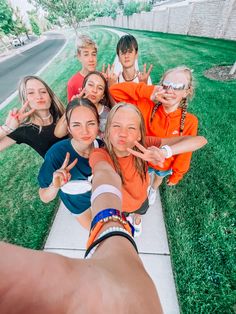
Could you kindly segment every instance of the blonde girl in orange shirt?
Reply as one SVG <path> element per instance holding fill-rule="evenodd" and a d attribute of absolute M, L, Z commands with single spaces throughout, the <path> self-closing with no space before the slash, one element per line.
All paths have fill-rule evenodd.
<path fill-rule="evenodd" d="M 95 149 L 91 154 L 90 159 L 90 163 L 93 172 L 101 168 L 112 172 L 114 171 L 120 175 L 122 182 L 122 210 L 128 215 L 131 213 L 135 213 L 133 221 L 138 235 L 141 231 L 141 215 L 145 214 L 149 206 L 147 194 L 149 179 L 147 165 L 146 161 L 162 166 L 167 155 L 171 152 L 172 155 L 197 150 L 206 144 L 206 139 L 200 136 L 194 137 L 188 136 L 167 138 L 163 139 L 146 136 L 144 120 L 142 115 L 138 108 L 130 104 L 120 103 L 112 108 L 108 116 L 105 133 L 105 139 L 106 148 Z"/>

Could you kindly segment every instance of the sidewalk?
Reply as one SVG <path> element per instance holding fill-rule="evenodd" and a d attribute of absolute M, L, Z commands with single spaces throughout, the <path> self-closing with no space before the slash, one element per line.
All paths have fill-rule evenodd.
<path fill-rule="evenodd" d="M 163 307 L 164 313 L 169 314 L 179 314 L 179 309 L 171 267 L 170 256 L 165 228 L 159 194 L 155 204 L 149 208 L 148 212 L 143 217 L 143 232 L 139 238 L 135 238 L 135 242 L 137 243 L 139 254 L 147 271 L 153 280 L 157 288 L 160 299 Z M 88 236 L 88 232 L 80 226 L 80 225 L 69 212 L 61 203 L 45 246 L 44 250 L 47 251 L 56 253 L 73 258 L 84 258 L 85 246 Z"/>
<path fill-rule="evenodd" d="M 170 255 L 161 204 L 159 192 L 158 193 L 158 197 L 154 205 L 150 207 L 147 213 L 143 217 L 143 231 L 140 237 L 135 239 L 136 244 L 137 244 L 140 257 L 142 260 L 147 271 L 153 280 L 157 288 L 163 309 L 165 314 L 179 314 L 179 309 L 171 265 Z M 88 232 L 84 229 L 79 224 L 64 206 L 62 203 L 61 203 L 48 238 L 46 242 L 44 250 L 64 255 L 73 258 L 84 258 L 85 246 L 88 236 Z M 106 30 L 117 33 L 119 37 L 126 33 L 114 30 L 108 29 Z M 115 58 L 115 63 L 118 61 Z"/>

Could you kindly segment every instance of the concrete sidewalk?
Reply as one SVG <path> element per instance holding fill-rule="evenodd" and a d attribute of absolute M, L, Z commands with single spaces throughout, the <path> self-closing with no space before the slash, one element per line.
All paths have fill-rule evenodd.
<path fill-rule="evenodd" d="M 179 310 L 171 266 L 170 256 L 165 228 L 159 194 L 159 193 L 155 204 L 149 208 L 148 212 L 143 217 L 143 232 L 139 238 L 135 238 L 135 242 L 137 243 L 139 254 L 144 264 L 145 268 L 153 280 L 157 288 L 160 299 L 163 307 L 164 313 L 169 314 L 178 314 Z M 73 258 L 84 258 L 85 247 L 88 236 L 88 232 L 80 226 L 80 225 L 70 213 L 61 203 L 48 238 L 45 245 L 45 251 L 53 252 Z"/>

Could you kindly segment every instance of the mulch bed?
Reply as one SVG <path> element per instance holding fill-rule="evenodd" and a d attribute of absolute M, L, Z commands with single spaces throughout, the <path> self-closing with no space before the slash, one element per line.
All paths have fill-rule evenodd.
<path fill-rule="evenodd" d="M 215 80 L 223 81 L 227 81 L 236 79 L 236 71 L 234 74 L 230 75 L 229 73 L 232 67 L 232 65 L 228 66 L 216 66 L 211 68 L 204 72 L 204 75 L 208 78 Z"/>

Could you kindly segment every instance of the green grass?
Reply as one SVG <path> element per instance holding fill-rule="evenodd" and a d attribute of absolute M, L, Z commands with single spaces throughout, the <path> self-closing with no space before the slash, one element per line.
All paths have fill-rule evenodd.
<path fill-rule="evenodd" d="M 148 32 L 128 31 L 138 38 L 140 55 L 139 62 L 141 66 L 144 62 L 155 65 L 151 75 L 154 84 L 158 82 L 162 73 L 169 68 L 183 64 L 192 68 L 194 72 L 196 90 L 194 98 L 190 104 L 189 111 L 197 115 L 200 121 L 198 132 L 208 138 L 208 144 L 204 149 L 194 153 L 190 171 L 178 186 L 170 188 L 165 186 L 161 187 L 161 195 L 172 258 L 175 279 L 182 313 L 218 313 L 222 314 L 234 313 L 236 272 L 235 265 L 235 195 L 236 164 L 235 159 L 235 128 L 236 112 L 235 108 L 236 90 L 236 81 L 222 82 L 210 80 L 203 76 L 204 71 L 215 65 L 229 65 L 235 61 L 233 57 L 236 50 L 236 42 L 195 37 Z M 0 154 L 0 162 L 1 180 L 0 237 L 11 242 L 34 248 L 41 248 L 58 203 L 58 200 L 46 206 L 41 203 L 37 195 L 37 184 L 36 177 L 42 160 L 29 148 L 16 145 Z M 66 99 L 66 89 L 65 85 L 69 77 L 79 69 L 77 61 L 74 57 L 74 42 L 70 40 L 62 55 L 55 60 L 42 76 L 61 98 L 65 103 Z M 110 63 L 114 60 L 117 36 L 111 32 L 107 33 L 100 27 L 86 29 L 99 44 L 99 70 L 103 63 Z M 1 112 L 1 122 L 11 106 Z"/>
<path fill-rule="evenodd" d="M 38 172 L 43 160 L 35 151 L 25 145 L 14 145 L 0 153 L 0 170 L 1 174 L 0 189 L 0 239 L 12 243 L 35 249 L 42 248 L 43 245 L 59 203 L 58 199 L 46 205 L 41 202 L 38 195 L 38 187 L 37 178 Z M 66 84 L 69 78 L 81 68 L 76 58 L 76 53 L 74 37 L 71 38 L 71 33 L 67 33 L 68 42 L 65 48 L 62 52 L 41 75 L 41 76 L 55 92 L 65 104 L 67 100 L 66 93 Z M 102 31 L 91 30 L 91 36 L 99 43 L 105 43 L 99 49 L 98 59 L 99 57 L 98 69 L 101 69 L 104 62 L 112 62 L 116 53 L 113 48 L 118 38 L 116 34 L 106 34 Z M 8 106 L 1 110 L 0 124 L 4 122 L 8 112 L 11 108 L 20 106 L 18 99 L 14 99 Z"/>
<path fill-rule="evenodd" d="M 236 81 L 221 82 L 208 79 L 203 75 L 204 71 L 216 65 L 233 65 L 236 48 L 236 42 L 195 37 L 148 32 L 130 31 L 138 39 L 141 59 L 140 63 L 153 63 L 152 80 L 157 84 L 162 73 L 169 68 L 184 64 L 192 68 L 196 87 L 195 96 L 189 107 L 189 111 L 195 114 L 200 119 L 199 132 L 208 139 L 208 144 L 204 149 L 194 153 L 190 171 L 179 185 L 171 188 L 166 186 L 161 187 L 161 195 L 169 241 L 177 290 L 182 313 L 235 313 L 236 294 L 235 289 L 236 284 L 235 243 L 235 210 L 236 162 L 235 158 L 236 112 L 235 100 L 236 96 Z"/>

